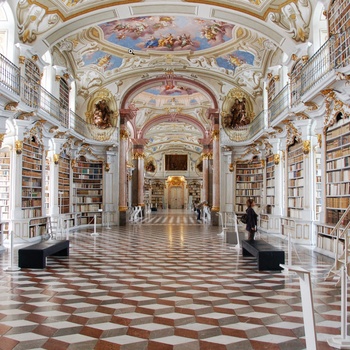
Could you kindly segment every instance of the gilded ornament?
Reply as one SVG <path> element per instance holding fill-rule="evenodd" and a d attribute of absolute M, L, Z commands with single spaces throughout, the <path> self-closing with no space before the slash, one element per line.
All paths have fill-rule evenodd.
<path fill-rule="evenodd" d="M 318 109 L 318 105 L 316 103 L 309 101 L 311 102 L 304 102 L 304 105 L 307 107 L 309 111 L 316 110 Z"/>
<path fill-rule="evenodd" d="M 19 64 L 25 64 L 26 57 L 21 55 L 20 57 L 19 55 Z"/>
<path fill-rule="evenodd" d="M 229 172 L 233 172 L 234 170 L 234 165 L 235 164 L 231 163 L 229 165 Z"/>
<path fill-rule="evenodd" d="M 278 154 L 274 154 L 274 164 L 277 165 L 280 163 L 280 155 Z"/>
<path fill-rule="evenodd" d="M 37 62 L 39 58 L 38 55 L 33 55 L 32 58 L 32 60 L 36 62 L 36 60 Z"/>
<path fill-rule="evenodd" d="M 212 133 L 212 138 L 215 140 L 219 140 L 220 132 L 219 130 L 214 130 Z"/>
<path fill-rule="evenodd" d="M 296 54 L 292 54 L 291 58 L 293 61 L 297 61 L 298 60 L 298 56 Z"/>
<path fill-rule="evenodd" d="M 304 55 L 303 54 L 302 59 L 303 64 L 304 64 L 308 61 L 309 57 L 308 55 Z"/>
<path fill-rule="evenodd" d="M 54 154 L 53 157 L 53 161 L 56 166 L 59 162 L 59 154 Z"/>
<path fill-rule="evenodd" d="M 127 140 L 129 138 L 129 134 L 127 130 L 121 129 L 120 132 L 120 138 L 123 140 Z"/>
<path fill-rule="evenodd" d="M 322 146 L 322 134 L 317 134 L 317 139 L 319 147 L 320 149 Z"/>
<path fill-rule="evenodd" d="M 0 148 L 2 148 L 2 144 L 4 140 L 4 138 L 6 134 L 5 133 L 1 133 L 0 136 Z"/>
<path fill-rule="evenodd" d="M 55 78 L 56 83 L 58 81 L 60 81 L 61 77 L 60 75 L 56 75 Z"/>
<path fill-rule="evenodd" d="M 309 154 L 309 153 L 311 149 L 311 144 L 310 140 L 304 140 L 303 143 L 302 150 L 305 155 Z"/>
<path fill-rule="evenodd" d="M 13 102 L 15 101 L 11 102 L 10 102 L 5 105 L 5 110 L 10 111 L 16 111 L 18 106 L 18 102 Z"/>
<path fill-rule="evenodd" d="M 274 79 L 277 83 L 280 79 L 280 76 L 279 75 L 275 75 L 274 78 Z"/>
<path fill-rule="evenodd" d="M 18 140 L 16 141 L 15 142 L 15 148 L 16 154 L 20 155 L 22 153 L 23 147 L 23 141 Z"/>
<path fill-rule="evenodd" d="M 110 171 L 110 164 L 109 163 L 105 163 L 105 171 L 108 172 Z"/>

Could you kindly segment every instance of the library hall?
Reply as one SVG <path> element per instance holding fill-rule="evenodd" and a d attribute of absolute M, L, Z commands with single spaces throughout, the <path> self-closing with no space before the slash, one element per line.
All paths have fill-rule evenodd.
<path fill-rule="evenodd" d="M 350 325 L 348 321 L 348 294 L 350 255 L 350 0 L 0 0 L 0 350 L 317 350 L 350 349 Z"/>

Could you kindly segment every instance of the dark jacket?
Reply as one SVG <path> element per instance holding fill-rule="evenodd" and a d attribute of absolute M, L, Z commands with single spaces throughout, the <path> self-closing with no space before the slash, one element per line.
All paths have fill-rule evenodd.
<path fill-rule="evenodd" d="M 247 215 L 247 219 L 246 228 L 247 231 L 251 231 L 252 229 L 256 228 L 257 224 L 257 218 L 258 216 L 252 207 L 248 207 L 246 211 Z"/>

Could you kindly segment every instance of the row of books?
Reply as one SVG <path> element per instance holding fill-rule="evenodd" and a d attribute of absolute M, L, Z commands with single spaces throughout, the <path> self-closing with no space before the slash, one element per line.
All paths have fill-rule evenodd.
<path fill-rule="evenodd" d="M 304 188 L 302 187 L 298 187 L 292 188 L 294 187 L 289 187 L 288 190 L 288 196 L 291 197 L 302 197 L 304 194 Z"/>
<path fill-rule="evenodd" d="M 246 174 L 250 175 L 251 174 L 262 174 L 262 169 L 237 169 L 237 174 Z"/>
<path fill-rule="evenodd" d="M 330 172 L 327 173 L 327 182 L 330 183 L 338 183 L 344 181 L 350 181 L 350 169 L 347 169 L 343 170 L 340 168 L 339 170 Z"/>
<path fill-rule="evenodd" d="M 349 206 L 350 202 L 350 197 L 327 197 L 326 200 L 326 206 L 329 208 L 336 208 L 345 209 Z"/>
<path fill-rule="evenodd" d="M 239 182 L 250 182 L 259 181 L 263 181 L 263 176 L 262 174 L 258 174 L 254 176 L 248 175 L 237 175 L 236 179 L 238 183 Z"/>
<path fill-rule="evenodd" d="M 259 182 L 249 182 L 251 183 L 245 182 L 241 182 L 236 184 L 236 189 L 260 189 L 261 187 L 261 183 Z"/>
<path fill-rule="evenodd" d="M 350 183 L 348 182 L 342 182 L 344 183 L 331 184 L 327 184 L 327 195 L 330 196 L 350 195 Z"/>
<path fill-rule="evenodd" d="M 301 197 L 297 197 L 293 198 L 288 198 L 288 207 L 291 208 L 301 208 L 299 209 L 303 208 L 303 199 L 305 198 Z"/>
<path fill-rule="evenodd" d="M 344 157 L 342 158 L 341 158 L 327 162 L 327 164 L 326 166 L 327 170 L 340 170 L 345 167 L 349 167 L 350 165 L 350 157 Z"/>

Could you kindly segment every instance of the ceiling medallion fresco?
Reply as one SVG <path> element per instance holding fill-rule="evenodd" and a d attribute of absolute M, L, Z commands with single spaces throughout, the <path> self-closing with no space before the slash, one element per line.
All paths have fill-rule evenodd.
<path fill-rule="evenodd" d="M 87 53 L 82 56 L 82 64 L 83 66 L 94 65 L 100 68 L 101 70 L 106 71 L 112 70 L 120 67 L 123 61 L 122 58 L 109 54 L 103 51 L 97 51 L 95 52 Z"/>
<path fill-rule="evenodd" d="M 156 87 L 152 87 L 144 91 L 146 92 L 156 96 L 175 96 L 188 95 L 192 95 L 198 93 L 198 91 L 190 87 L 176 84 L 170 87 L 168 85 Z"/>
<path fill-rule="evenodd" d="M 236 68 L 241 66 L 245 64 L 252 65 L 253 67 L 255 57 L 253 54 L 245 51 L 238 51 L 240 50 L 221 56 L 216 59 L 218 66 L 229 70 L 235 70 Z"/>
<path fill-rule="evenodd" d="M 144 50 L 173 51 L 186 50 L 197 51 L 211 48 L 224 43 L 232 39 L 232 32 L 234 25 L 225 22 L 181 16 L 145 16 L 120 20 L 104 23 L 99 25 L 104 34 L 104 38 L 111 43 L 134 50 Z"/>

